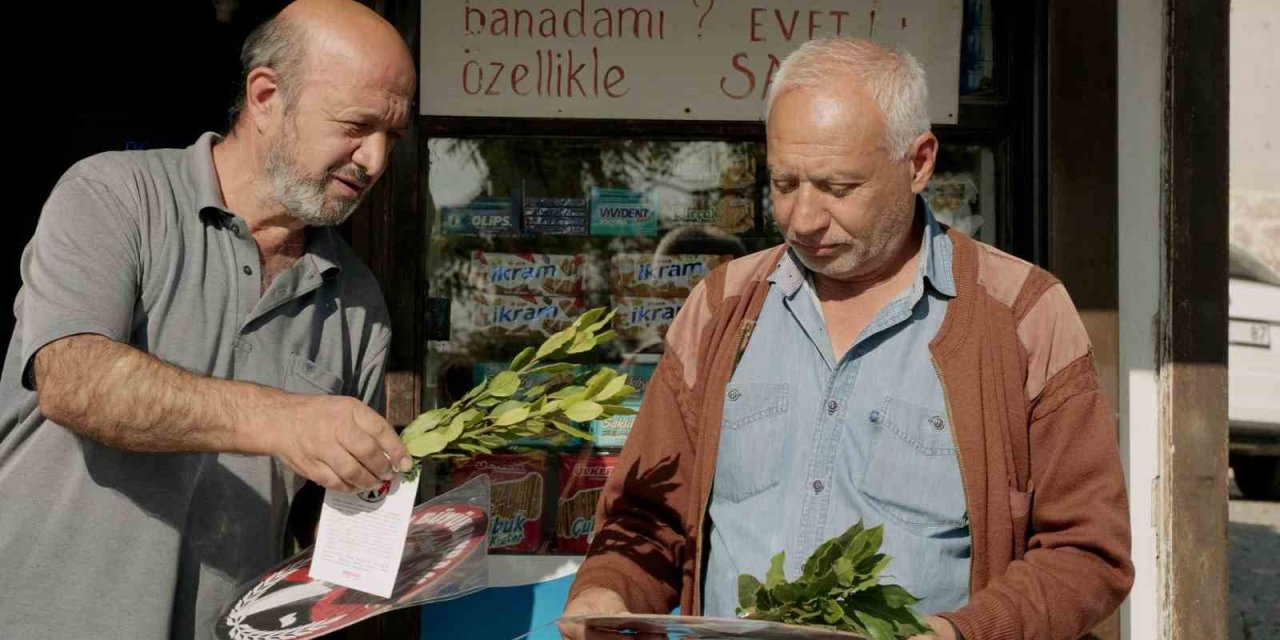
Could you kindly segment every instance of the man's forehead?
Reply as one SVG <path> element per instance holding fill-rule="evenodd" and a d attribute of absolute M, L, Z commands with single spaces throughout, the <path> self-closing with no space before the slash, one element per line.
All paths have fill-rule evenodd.
<path fill-rule="evenodd" d="M 385 118 L 400 118 L 406 115 L 413 99 L 410 94 L 385 87 L 381 87 L 365 82 L 341 82 L 334 78 L 321 76 L 307 83 L 309 87 L 327 106 L 326 111 L 336 112 L 342 115 Z"/>
<path fill-rule="evenodd" d="M 766 123 L 766 138 L 770 145 L 785 143 L 811 144 L 820 146 L 828 144 L 841 145 L 881 144 L 885 123 L 884 117 L 876 103 L 866 91 L 854 87 L 822 86 L 792 89 L 781 94 L 774 103 Z"/>
<path fill-rule="evenodd" d="M 340 83 L 386 90 L 405 95 L 413 94 L 417 79 L 412 62 L 402 48 L 385 43 L 358 42 L 349 37 L 341 37 L 334 34 L 321 33 L 313 35 L 306 54 L 308 71 L 312 71 L 323 78 L 328 78 Z"/>
<path fill-rule="evenodd" d="M 854 123 L 834 129 L 806 125 L 802 123 L 782 129 L 771 131 L 767 137 L 767 163 L 771 168 L 786 169 L 802 164 L 811 170 L 818 166 L 829 167 L 833 170 L 846 170 L 852 172 L 872 161 L 886 150 L 883 130 L 875 127 L 858 126 Z"/>

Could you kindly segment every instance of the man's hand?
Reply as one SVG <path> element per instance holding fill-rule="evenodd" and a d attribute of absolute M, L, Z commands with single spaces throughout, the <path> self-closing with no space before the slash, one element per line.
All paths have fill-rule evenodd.
<path fill-rule="evenodd" d="M 564 618 L 583 615 L 614 614 L 627 614 L 627 608 L 621 597 L 615 591 L 597 587 L 585 589 L 567 604 L 563 614 Z M 564 640 L 591 640 L 604 637 L 619 637 L 614 634 L 607 634 L 603 636 L 595 633 L 588 635 L 582 623 L 569 623 L 562 620 L 558 626 Z"/>
<path fill-rule="evenodd" d="M 937 639 L 946 640 L 957 640 L 958 635 L 952 624 L 944 618 L 936 616 L 926 616 L 925 621 L 933 630 L 935 635 L 918 635 L 908 638 L 908 640 L 933 640 Z"/>
<path fill-rule="evenodd" d="M 396 471 L 407 471 L 412 468 L 412 460 L 394 429 L 377 413 L 356 399 L 343 396 L 318 396 L 289 394 L 263 425 L 271 434 L 266 440 L 266 452 L 278 458 L 295 472 L 329 489 L 351 493 L 372 488 L 391 478 Z"/>

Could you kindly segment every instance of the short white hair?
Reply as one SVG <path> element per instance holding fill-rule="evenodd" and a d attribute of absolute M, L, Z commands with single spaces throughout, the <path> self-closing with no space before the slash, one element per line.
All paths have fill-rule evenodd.
<path fill-rule="evenodd" d="M 785 58 L 779 66 L 766 96 L 765 107 L 766 121 L 776 98 L 789 90 L 829 87 L 845 83 L 860 83 L 868 89 L 885 120 L 887 150 L 895 157 L 907 156 L 912 143 L 919 135 L 931 130 L 927 107 L 927 87 L 924 69 L 912 55 L 903 49 L 892 48 L 864 39 L 844 37 L 828 37 L 808 41 Z"/>

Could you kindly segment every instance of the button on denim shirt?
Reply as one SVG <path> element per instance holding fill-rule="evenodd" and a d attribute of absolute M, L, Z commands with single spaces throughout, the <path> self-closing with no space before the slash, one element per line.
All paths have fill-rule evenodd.
<path fill-rule="evenodd" d="M 944 390 L 927 347 L 943 322 L 949 299 L 955 296 L 951 244 L 922 198 L 917 197 L 916 214 L 925 221 L 919 269 L 911 286 L 882 309 L 839 362 L 835 360 L 820 305 L 807 270 L 790 251 L 784 254 L 770 280 L 771 287 L 750 341 L 725 392 L 724 415 L 709 513 L 711 526 L 704 598 L 706 616 L 734 616 L 739 574 L 748 573 L 763 581 L 773 554 L 786 550 L 785 574 L 788 579 L 799 577 L 804 560 L 821 544 L 861 520 L 866 527 L 884 525 L 882 551 L 893 559 L 881 575 L 883 583 L 899 584 L 923 600 L 914 607 L 922 615 L 955 609 L 967 602 L 971 541 L 963 486 Z"/>

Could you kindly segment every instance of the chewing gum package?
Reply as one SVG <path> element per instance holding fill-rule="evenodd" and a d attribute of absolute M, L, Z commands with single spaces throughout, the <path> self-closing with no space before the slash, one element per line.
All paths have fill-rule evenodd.
<path fill-rule="evenodd" d="M 524 230 L 527 235 L 588 235 L 589 231 L 588 219 L 586 216 L 578 217 L 549 218 L 536 215 L 532 216 L 526 215 L 524 223 Z"/>
<path fill-rule="evenodd" d="M 585 311 L 582 298 L 572 297 L 521 295 L 504 295 L 475 292 L 467 299 L 470 324 L 480 337 L 496 339 L 511 338 L 544 338 L 569 326 L 575 317 Z"/>
<path fill-rule="evenodd" d="M 616 313 L 613 326 L 619 335 L 636 340 L 656 338 L 661 340 L 684 303 L 684 298 L 667 298 L 620 296 L 615 296 L 613 300 Z"/>
<path fill-rule="evenodd" d="M 587 427 L 593 438 L 593 446 L 602 449 L 622 449 L 632 429 L 636 415 L 618 415 L 612 417 L 592 420 Z M 644 363 L 606 365 L 616 371 L 627 375 L 626 384 L 636 389 L 630 397 L 622 402 L 623 406 L 638 412 L 648 385 L 656 369 L 656 364 Z"/>
<path fill-rule="evenodd" d="M 546 218 L 570 218 L 585 217 L 588 213 L 586 200 L 581 198 L 562 198 L 530 197 L 524 199 L 524 208 L 526 215 L 540 216 Z"/>
<path fill-rule="evenodd" d="M 582 267 L 584 260 L 583 255 L 560 255 L 525 253 L 518 254 L 489 252 L 477 250 L 471 253 L 471 281 L 475 288 L 500 294 L 541 294 L 565 296 L 576 296 L 582 293 Z"/>
<path fill-rule="evenodd" d="M 478 200 L 463 206 L 446 206 L 440 208 L 442 233 L 446 235 L 518 235 L 520 231 L 519 209 L 509 200 Z"/>
<path fill-rule="evenodd" d="M 644 193 L 623 189 L 612 189 L 592 187 L 590 193 L 590 231 L 593 236 L 653 236 L 657 234 L 658 212 Z"/>
<path fill-rule="evenodd" d="M 607 418 L 595 419 L 589 423 L 589 430 L 593 438 L 592 443 L 595 447 L 602 449 L 622 449 L 632 429 L 636 415 L 618 415 Z M 638 411 L 640 406 L 639 402 L 628 399 L 622 406 Z"/>
<path fill-rule="evenodd" d="M 687 297 L 697 283 L 723 262 L 729 261 L 730 257 L 717 255 L 685 254 L 675 254 L 655 256 L 647 254 L 616 254 L 611 258 L 612 274 L 610 285 L 614 296 L 663 297 Z"/>
<path fill-rule="evenodd" d="M 589 214 L 586 200 L 581 198 L 526 198 L 524 202 L 524 230 L 527 235 L 587 235 L 589 229 L 588 222 Z"/>

